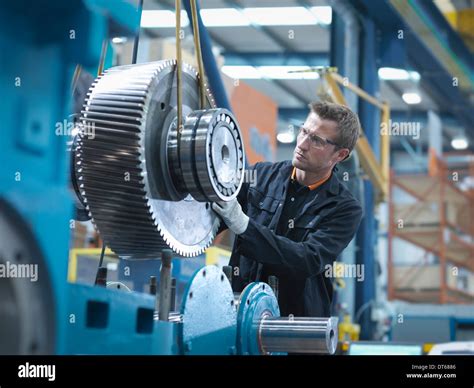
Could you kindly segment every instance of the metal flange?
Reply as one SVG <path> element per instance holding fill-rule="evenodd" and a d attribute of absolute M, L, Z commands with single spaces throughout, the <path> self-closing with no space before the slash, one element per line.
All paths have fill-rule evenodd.
<path fill-rule="evenodd" d="M 273 291 L 269 285 L 264 283 L 250 283 L 243 291 L 240 296 L 239 303 L 239 307 L 237 315 L 237 348 L 238 354 L 245 355 L 257 355 L 262 354 L 259 338 L 259 324 L 261 320 L 267 317 L 279 317 L 280 313 L 279 309 L 278 302 Z"/>
<path fill-rule="evenodd" d="M 218 267 L 210 265 L 203 268 L 196 272 L 186 290 L 181 307 L 182 323 L 180 337 L 180 347 L 185 354 L 235 354 L 236 322 L 236 310 L 232 288 L 226 276 Z"/>

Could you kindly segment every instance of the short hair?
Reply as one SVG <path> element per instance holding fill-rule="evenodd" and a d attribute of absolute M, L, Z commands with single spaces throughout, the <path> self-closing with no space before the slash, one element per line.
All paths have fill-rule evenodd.
<path fill-rule="evenodd" d="M 308 105 L 312 112 L 315 113 L 322 119 L 329 120 L 336 122 L 338 132 L 337 139 L 333 140 L 342 148 L 347 148 L 350 152 L 353 150 L 360 135 L 361 127 L 358 116 L 350 109 L 344 105 L 328 102 L 313 102 Z"/>

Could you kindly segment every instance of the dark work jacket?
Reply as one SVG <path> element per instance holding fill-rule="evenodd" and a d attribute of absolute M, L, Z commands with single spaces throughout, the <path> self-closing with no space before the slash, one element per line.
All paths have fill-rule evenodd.
<path fill-rule="evenodd" d="M 253 180 L 247 179 L 238 195 L 238 200 L 244 211 L 250 218 L 247 230 L 242 234 L 236 237 L 229 265 L 235 267 L 232 288 L 239 293 L 251 282 L 269 280 L 262 278 L 262 274 L 273 274 L 279 278 L 279 302 L 281 315 L 329 317 L 333 292 L 332 279 L 324 276 L 328 265 L 332 265 L 339 255 L 355 235 L 362 216 L 362 209 L 359 203 L 333 173 L 329 179 L 317 189 L 318 193 L 310 198 L 295 215 L 292 233 L 289 237 L 280 236 L 275 233 L 284 204 L 292 170 L 291 160 L 277 163 L 261 162 L 249 169 Z"/>

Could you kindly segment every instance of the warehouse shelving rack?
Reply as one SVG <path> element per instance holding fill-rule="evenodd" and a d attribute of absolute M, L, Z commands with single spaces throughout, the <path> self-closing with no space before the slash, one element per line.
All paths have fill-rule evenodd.
<path fill-rule="evenodd" d="M 458 173 L 450 170 L 444 161 L 436 159 L 434 171 L 428 175 L 415 174 L 395 176 L 392 170 L 390 182 L 388 257 L 388 298 L 424 303 L 474 303 L 474 195 L 472 191 L 464 191 L 459 188 L 455 179 Z M 425 251 L 424 259 L 431 253 L 438 259 L 434 264 L 422 260 L 415 265 L 397 265 L 397 255 L 394 251 L 394 239 L 401 239 L 420 248 Z M 398 202 L 394 195 L 396 187 L 408 194 L 415 200 L 408 203 Z M 463 276 L 459 276 L 461 267 Z"/>

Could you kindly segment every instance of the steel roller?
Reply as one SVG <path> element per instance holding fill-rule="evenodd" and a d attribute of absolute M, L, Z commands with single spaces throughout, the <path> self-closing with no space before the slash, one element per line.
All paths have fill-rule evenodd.
<path fill-rule="evenodd" d="M 196 199 L 200 201 L 228 201 L 236 197 L 243 182 L 244 154 L 243 142 L 236 121 L 231 112 L 224 109 L 212 109 L 192 112 L 186 119 L 180 142 L 180 153 L 179 157 L 185 189 Z"/>
<path fill-rule="evenodd" d="M 292 353 L 319 354 L 334 354 L 337 344 L 338 335 L 337 318 L 332 317 L 328 318 L 298 317 L 278 317 L 264 316 L 258 323 L 258 336 L 262 354 L 285 352 Z"/>

